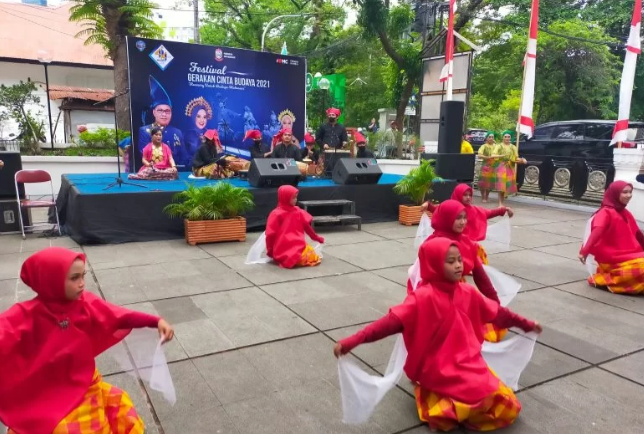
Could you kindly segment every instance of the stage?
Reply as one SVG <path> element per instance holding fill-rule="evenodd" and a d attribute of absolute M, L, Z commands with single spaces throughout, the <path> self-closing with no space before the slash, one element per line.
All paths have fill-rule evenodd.
<path fill-rule="evenodd" d="M 116 173 L 98 174 L 64 174 L 57 201 L 61 226 L 72 239 L 80 244 L 106 244 L 183 238 L 183 220 L 170 218 L 163 212 L 163 208 L 172 201 L 172 197 L 192 182 L 198 187 L 220 182 L 230 182 L 234 185 L 249 189 L 254 197 L 256 207 L 246 215 L 248 231 L 263 230 L 269 213 L 277 204 L 276 188 L 255 188 L 250 186 L 247 181 L 235 178 L 225 181 L 188 179 L 189 173 L 179 173 L 180 179 L 175 181 L 131 181 L 149 187 L 144 188 L 127 185 L 116 186 L 108 190 L 103 189 L 115 180 Z M 403 176 L 388 174 L 383 174 L 378 184 L 364 185 L 338 185 L 329 179 L 310 178 L 299 184 L 299 200 L 318 200 L 347 199 L 355 202 L 357 215 L 361 216 L 364 224 L 398 220 L 398 206 L 404 200 L 393 192 L 393 185 Z"/>

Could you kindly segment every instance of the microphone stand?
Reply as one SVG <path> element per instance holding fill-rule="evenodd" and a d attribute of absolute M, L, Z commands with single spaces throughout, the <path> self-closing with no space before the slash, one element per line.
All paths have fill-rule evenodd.
<path fill-rule="evenodd" d="M 150 187 L 141 184 L 133 183 L 123 180 L 121 175 L 120 160 L 119 144 L 118 133 L 118 123 L 116 113 L 116 106 L 115 99 L 128 93 L 129 93 L 129 88 L 124 91 L 109 98 L 103 101 L 97 102 L 92 105 L 97 106 L 102 105 L 110 101 L 114 101 L 114 113 L 115 139 L 117 159 L 117 166 L 118 174 L 116 178 L 115 177 L 115 182 L 111 183 L 103 189 L 103 191 L 108 190 L 116 186 L 120 188 L 123 184 L 128 185 L 134 186 L 142 188 L 148 188 Z M 132 140 L 131 149 L 134 145 Z"/>

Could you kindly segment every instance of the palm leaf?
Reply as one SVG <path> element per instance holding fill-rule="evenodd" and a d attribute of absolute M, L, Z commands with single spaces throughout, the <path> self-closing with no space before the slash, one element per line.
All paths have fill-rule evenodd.
<path fill-rule="evenodd" d="M 185 218 L 192 221 L 235 218 L 254 208 L 253 195 L 246 189 L 234 186 L 228 182 L 223 181 L 203 187 L 196 187 L 190 183 L 185 190 L 176 194 L 173 198 L 173 202 L 164 208 L 164 212 L 173 217 Z"/>
<path fill-rule="evenodd" d="M 434 181 L 437 177 L 431 164 L 432 164 L 434 160 L 422 160 L 419 166 L 411 170 L 406 176 L 399 180 L 394 187 L 394 191 L 399 195 L 406 196 L 416 205 L 421 205 L 426 199 L 427 195 L 431 193 L 433 184 Z"/>

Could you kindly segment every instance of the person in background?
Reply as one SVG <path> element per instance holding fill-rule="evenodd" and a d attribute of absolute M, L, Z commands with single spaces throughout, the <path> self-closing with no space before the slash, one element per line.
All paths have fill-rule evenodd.
<path fill-rule="evenodd" d="M 228 162 L 225 157 L 219 136 L 218 131 L 214 129 L 210 129 L 203 134 L 204 142 L 194 155 L 192 163 L 192 171 L 194 176 L 199 177 L 204 177 L 210 179 L 216 179 L 229 178 L 233 176 L 234 172 L 228 168 Z"/>
<path fill-rule="evenodd" d="M 190 164 L 190 158 L 185 148 L 183 133 L 177 128 L 170 125 L 172 118 L 172 103 L 169 96 L 163 87 L 151 74 L 149 77 L 150 95 L 152 101 L 149 107 L 152 111 L 155 121 L 151 124 L 142 126 L 139 130 L 138 145 L 139 151 L 143 154 L 143 149 L 151 140 L 152 128 L 159 128 L 162 132 L 162 141 L 171 149 L 174 160 L 179 164 L 186 167 Z M 145 111 L 142 118 L 145 123 Z"/>
<path fill-rule="evenodd" d="M 482 202 L 487 204 L 490 191 L 496 183 L 496 174 L 495 169 L 496 159 L 492 156 L 496 146 L 495 139 L 495 133 L 492 131 L 487 131 L 485 138 L 485 143 L 478 149 L 478 158 L 482 159 L 478 183 L 482 198 Z"/>
<path fill-rule="evenodd" d="M 118 151 L 120 155 L 123 158 L 124 170 L 127 174 L 130 170 L 130 152 L 132 141 L 131 137 L 126 137 L 118 143 Z"/>
<path fill-rule="evenodd" d="M 495 168 L 496 182 L 492 189 L 498 192 L 498 206 L 501 207 L 504 205 L 504 199 L 510 195 L 517 193 L 516 172 L 516 165 L 528 163 L 526 160 L 518 156 L 518 150 L 514 143 L 514 131 L 507 130 L 502 133 L 503 142 L 496 145 L 493 152 L 493 156 L 497 158 L 497 162 Z"/>
<path fill-rule="evenodd" d="M 318 164 L 319 156 L 319 151 L 315 147 L 316 142 L 314 137 L 308 132 L 304 136 L 305 147 L 302 151 L 302 160 L 307 159 L 311 160 L 312 164 Z"/>
<path fill-rule="evenodd" d="M 244 141 L 251 139 L 253 142 L 250 148 L 251 157 L 252 159 L 263 158 L 270 156 L 271 152 L 267 150 L 263 143 L 262 137 L 262 133 L 258 130 L 248 130 L 245 135 Z"/>
<path fill-rule="evenodd" d="M 274 139 L 275 144 L 269 158 L 288 158 L 293 159 L 296 161 L 301 161 L 302 157 L 299 144 L 294 140 L 291 129 L 283 128 L 277 134 Z"/>
<path fill-rule="evenodd" d="M 162 140 L 163 136 L 161 128 L 154 126 L 151 130 L 151 142 L 143 149 L 142 160 L 143 164 L 138 173 L 128 175 L 128 179 L 149 180 L 174 180 L 178 178 L 176 165 L 170 149 Z"/>
<path fill-rule="evenodd" d="M 267 256 L 271 258 L 282 268 L 292 268 L 296 266 L 315 266 L 321 264 L 321 259 L 312 247 L 306 243 L 305 234 L 313 240 L 323 244 L 324 238 L 316 234 L 311 225 L 313 218 L 310 214 L 297 206 L 298 189 L 289 185 L 285 185 L 278 188 L 278 206 L 269 214 L 265 231 Z"/>
<path fill-rule="evenodd" d="M 468 141 L 470 137 L 467 133 L 464 133 L 463 136 L 460 153 L 463 154 L 473 154 L 474 152 L 473 148 L 469 141 Z"/>
<path fill-rule="evenodd" d="M 595 213 L 592 219 L 590 236 L 580 250 L 579 258 L 582 263 L 586 262 L 588 255 L 592 254 L 597 262 L 596 273 L 588 278 L 589 285 L 608 289 L 611 293 L 635 295 L 644 293 L 644 236 L 633 216 L 626 208 L 632 197 L 633 185 L 625 181 L 614 181 L 606 190 L 600 209 Z"/>
<path fill-rule="evenodd" d="M 401 332 L 408 353 L 403 370 L 414 385 L 417 410 L 420 420 L 428 424 L 431 431 L 450 431 L 461 425 L 469 430 L 486 431 L 507 427 L 515 421 L 521 410 L 521 404 L 512 390 L 491 371 L 481 353 L 483 341 L 483 324 L 492 323 L 502 328 L 517 327 L 527 332 L 534 331 L 539 333 L 543 330 L 540 324 L 526 319 L 495 302 L 484 297 L 469 284 L 462 282 L 463 264 L 458 243 L 446 238 L 436 238 L 425 242 L 420 248 L 419 257 L 422 282 L 416 290 L 407 296 L 403 303 L 389 309 L 389 313 L 356 333 L 339 341 L 332 350 L 336 358 L 344 355 L 364 343 L 374 342 Z"/>
<path fill-rule="evenodd" d="M 337 120 L 341 114 L 340 110 L 336 108 L 330 108 L 326 111 L 328 122 L 320 126 L 316 134 L 316 140 L 319 146 L 324 150 L 333 149 L 339 150 L 348 144 L 348 135 L 345 127 L 337 122 Z"/>
<path fill-rule="evenodd" d="M 376 133 L 379 129 L 375 118 L 372 118 L 370 123 L 367 127 L 367 131 L 368 131 L 371 133 Z"/>
<path fill-rule="evenodd" d="M 124 339 L 135 328 L 157 328 L 163 343 L 172 340 L 174 333 L 173 327 L 160 317 L 114 305 L 87 291 L 85 286 L 86 258 L 84 254 L 59 247 L 51 247 L 31 255 L 22 266 L 19 278 L 37 295 L 33 299 L 15 304 L 0 315 L 0 369 L 4 374 L 0 379 L 0 418 L 12 434 L 47 433 L 57 434 L 86 433 L 115 434 L 144 434 L 144 424 L 127 392 L 104 381 L 96 366 L 95 358 Z"/>
<path fill-rule="evenodd" d="M 356 132 L 354 136 L 355 142 L 357 147 L 356 158 L 374 158 L 374 154 L 371 150 L 367 148 L 366 139 L 360 132 Z"/>

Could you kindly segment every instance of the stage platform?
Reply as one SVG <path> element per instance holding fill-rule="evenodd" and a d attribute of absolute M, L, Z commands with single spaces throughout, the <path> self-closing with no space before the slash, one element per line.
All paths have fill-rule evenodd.
<path fill-rule="evenodd" d="M 269 213 L 277 204 L 276 188 L 254 188 L 245 180 L 235 178 L 225 181 L 188 179 L 189 173 L 181 173 L 178 181 L 131 181 L 149 188 L 126 185 L 103 190 L 116 179 L 116 173 L 98 174 L 63 174 L 61 187 L 57 200 L 61 224 L 65 232 L 78 244 L 106 244 L 183 238 L 183 220 L 170 218 L 163 212 L 163 208 L 172 201 L 172 197 L 191 183 L 201 186 L 222 182 L 230 182 L 234 185 L 249 189 L 254 197 L 256 208 L 246 215 L 248 231 L 263 230 Z M 361 216 L 364 224 L 398 220 L 398 206 L 404 200 L 393 192 L 393 186 L 400 179 L 401 175 L 383 174 L 378 184 L 366 185 L 336 185 L 332 180 L 323 178 L 311 178 L 299 183 L 299 200 L 318 200 L 347 199 L 355 202 L 357 214 Z"/>

